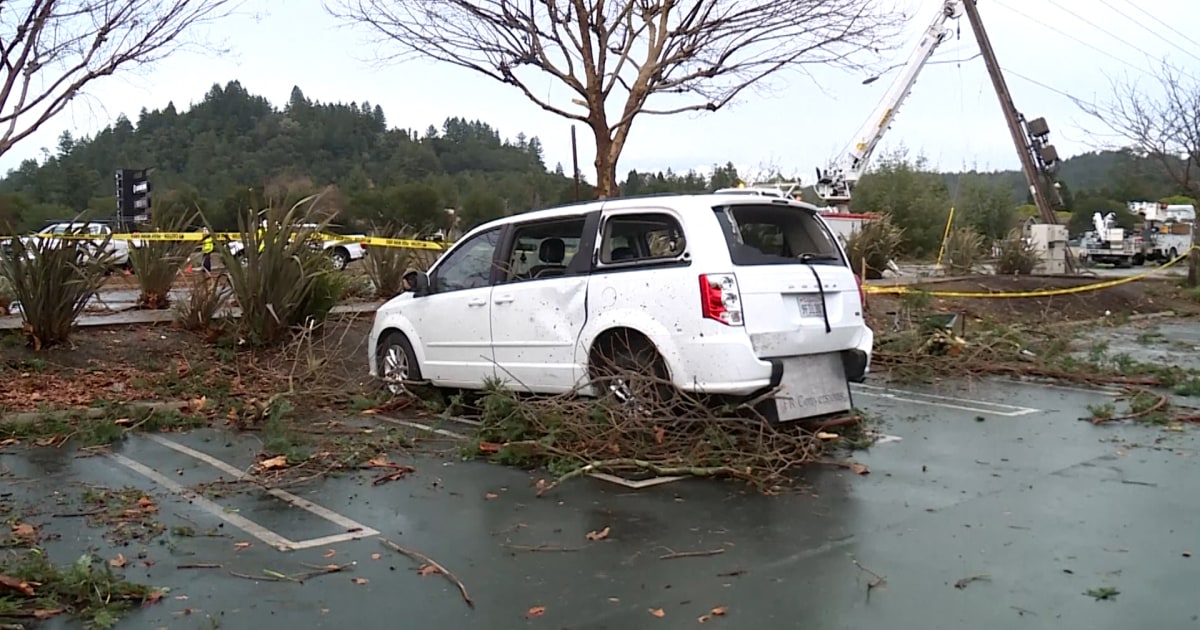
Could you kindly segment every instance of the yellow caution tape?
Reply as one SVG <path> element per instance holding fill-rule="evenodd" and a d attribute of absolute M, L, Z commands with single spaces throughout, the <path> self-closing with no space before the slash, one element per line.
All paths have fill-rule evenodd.
<path fill-rule="evenodd" d="M 147 233 L 81 234 L 31 235 L 35 238 L 45 238 L 63 240 L 94 241 L 98 240 L 127 241 L 192 242 L 204 241 L 208 236 L 202 232 L 148 232 Z M 401 239 L 366 236 L 357 237 L 325 233 L 315 233 L 313 238 L 322 242 L 349 243 L 360 243 L 366 246 L 441 251 L 449 248 L 454 243 L 407 239 Z M 239 241 L 243 239 L 243 235 L 239 233 L 213 233 L 211 239 L 221 241 Z M 1 241 L 13 237 L 2 237 Z"/>
<path fill-rule="evenodd" d="M 884 287 L 867 285 L 863 287 L 868 294 L 897 295 L 912 293 L 920 293 L 940 298 L 1027 298 L 1050 297 L 1083 293 L 1115 287 L 1144 279 L 1176 264 L 1186 258 L 1186 254 L 1177 257 L 1156 268 L 1139 274 L 1101 282 L 1073 287 L 1016 292 L 978 292 L 932 291 L 903 286 Z M 1194 246 L 1192 250 L 1200 250 Z"/>

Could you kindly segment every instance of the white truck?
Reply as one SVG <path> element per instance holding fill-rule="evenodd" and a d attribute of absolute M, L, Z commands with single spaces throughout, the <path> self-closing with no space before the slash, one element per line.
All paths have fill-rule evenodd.
<path fill-rule="evenodd" d="M 1082 240 L 1083 257 L 1091 264 L 1111 264 L 1117 267 L 1125 268 L 1143 265 L 1147 256 L 1143 236 L 1128 234 L 1125 229 L 1116 224 L 1115 214 L 1111 212 L 1105 215 L 1096 211 L 1093 215 L 1094 230 L 1085 234 Z"/>
<path fill-rule="evenodd" d="M 1154 202 L 1129 202 L 1127 205 L 1132 212 L 1144 220 L 1145 259 L 1158 262 L 1168 262 L 1188 253 L 1191 249 L 1196 210 L 1193 206 L 1184 204 L 1170 205 Z"/>

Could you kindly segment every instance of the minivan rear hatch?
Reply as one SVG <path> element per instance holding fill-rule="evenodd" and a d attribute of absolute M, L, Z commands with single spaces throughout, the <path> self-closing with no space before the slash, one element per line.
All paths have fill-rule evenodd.
<path fill-rule="evenodd" d="M 762 358 L 803 355 L 839 351 L 855 347 L 863 325 L 858 281 L 831 231 L 813 210 L 788 203 L 748 200 L 714 208 L 726 240 L 740 293 L 744 325 L 758 356 Z"/>

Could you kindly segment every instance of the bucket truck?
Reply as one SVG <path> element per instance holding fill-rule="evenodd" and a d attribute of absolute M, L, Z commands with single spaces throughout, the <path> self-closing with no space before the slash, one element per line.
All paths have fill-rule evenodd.
<path fill-rule="evenodd" d="M 1116 224 L 1116 215 L 1111 212 L 1104 215 L 1096 211 L 1092 217 L 1094 230 L 1085 235 L 1082 244 L 1086 258 L 1092 263 L 1107 264 L 1125 268 L 1142 265 L 1146 259 L 1143 237 L 1127 234 L 1126 230 Z"/>
<path fill-rule="evenodd" d="M 964 11 L 960 0 L 945 0 L 898 76 L 875 111 L 855 137 L 852 144 L 841 157 L 833 160 L 825 170 L 817 169 L 816 193 L 838 213 L 847 213 L 853 188 L 865 171 L 873 152 L 893 121 L 898 110 L 910 93 L 921 71 L 937 48 L 951 32 L 947 25 L 949 21 L 960 17 Z"/>

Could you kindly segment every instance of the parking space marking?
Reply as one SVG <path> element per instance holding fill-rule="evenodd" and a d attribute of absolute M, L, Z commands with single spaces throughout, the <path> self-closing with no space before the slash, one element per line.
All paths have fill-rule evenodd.
<path fill-rule="evenodd" d="M 187 498 L 191 504 L 244 531 L 263 542 L 281 551 L 287 551 L 295 548 L 293 542 L 238 514 L 228 512 L 217 504 L 196 492 L 181 485 L 151 468 L 120 454 L 110 453 L 108 457 L 147 478 L 177 495 Z"/>
<path fill-rule="evenodd" d="M 1037 413 L 1042 410 L 1037 409 L 943 395 L 912 391 L 887 388 L 861 384 L 855 384 L 856 393 L 867 396 L 911 403 L 1006 417 L 1013 417 Z"/>
<path fill-rule="evenodd" d="M 297 550 L 378 535 L 379 531 L 366 526 L 338 513 L 281 489 L 263 489 L 269 494 L 293 506 L 307 511 L 345 529 L 343 533 L 294 542 L 236 513 L 230 513 L 220 506 L 140 463 L 126 457 L 114 454 L 113 458 L 120 463 L 170 490 L 174 493 L 186 496 L 203 509 L 239 528 L 262 541 L 282 551 Z M 161 445 L 210 465 L 240 481 L 248 479 L 251 475 L 221 460 L 159 435 L 150 434 L 145 437 Z"/>

